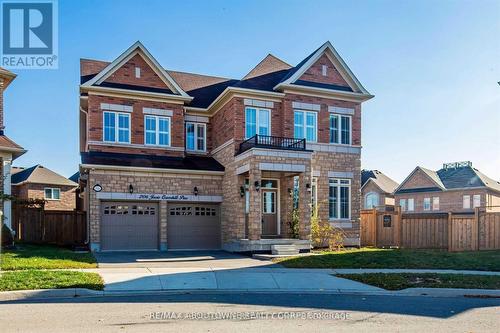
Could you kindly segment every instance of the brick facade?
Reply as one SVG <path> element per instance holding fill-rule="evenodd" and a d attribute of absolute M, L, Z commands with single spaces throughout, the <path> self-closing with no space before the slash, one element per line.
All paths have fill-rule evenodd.
<path fill-rule="evenodd" d="M 362 209 L 366 209 L 365 205 L 366 201 L 366 195 L 370 193 L 378 193 L 378 205 L 377 209 L 382 210 L 389 210 L 394 209 L 395 202 L 394 195 L 387 193 L 383 191 L 376 185 L 372 181 L 368 181 L 361 191 L 361 205 Z"/>
<path fill-rule="evenodd" d="M 323 55 L 298 79 L 313 82 L 329 84 L 333 84 L 341 86 L 349 87 L 348 83 L 345 80 L 327 56 Z M 327 66 L 326 75 L 323 75 L 323 65 Z"/>
<path fill-rule="evenodd" d="M 25 183 L 25 184 L 13 186 L 12 188 L 14 196 L 20 199 L 45 199 L 44 188 L 60 188 L 60 200 L 46 200 L 45 207 L 43 207 L 47 210 L 74 210 L 76 206 L 75 194 L 76 188 L 72 186 L 63 186 L 59 185 L 43 184 Z"/>

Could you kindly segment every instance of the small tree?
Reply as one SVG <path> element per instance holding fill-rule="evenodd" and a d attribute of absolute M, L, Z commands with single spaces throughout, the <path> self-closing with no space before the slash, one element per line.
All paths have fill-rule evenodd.
<path fill-rule="evenodd" d="M 297 208 L 293 208 L 290 214 L 290 218 L 288 223 L 290 231 L 290 236 L 293 238 L 298 238 L 299 236 L 299 226 L 300 216 L 299 211 Z"/>
<path fill-rule="evenodd" d="M 316 207 L 313 212 L 311 219 L 311 232 L 312 244 L 314 248 L 323 248 L 327 247 L 331 250 L 337 250 L 343 247 L 343 241 L 345 237 L 345 234 L 341 228 L 337 228 L 332 226 L 329 221 L 324 221 L 320 219 L 318 212 L 320 207 Z"/>

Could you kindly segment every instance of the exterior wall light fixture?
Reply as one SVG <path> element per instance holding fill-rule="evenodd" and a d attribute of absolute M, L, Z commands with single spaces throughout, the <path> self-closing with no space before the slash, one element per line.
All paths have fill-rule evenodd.
<path fill-rule="evenodd" d="M 195 196 L 199 196 L 198 195 L 199 192 L 197 187 L 195 186 L 193 190 L 193 192 Z"/>
<path fill-rule="evenodd" d="M 131 184 L 130 183 L 128 189 L 130 194 L 132 194 L 134 191 L 133 185 Z"/>
<path fill-rule="evenodd" d="M 261 186 L 259 181 L 256 181 L 254 182 L 255 190 L 258 191 L 260 190 L 260 186 Z"/>

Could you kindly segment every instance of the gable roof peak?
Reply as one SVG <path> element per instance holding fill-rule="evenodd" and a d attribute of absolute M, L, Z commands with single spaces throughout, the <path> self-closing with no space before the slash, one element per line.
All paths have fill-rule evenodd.
<path fill-rule="evenodd" d="M 261 61 L 241 79 L 244 80 L 283 70 L 288 70 L 294 67 L 289 64 L 275 56 L 270 53 L 268 53 Z"/>

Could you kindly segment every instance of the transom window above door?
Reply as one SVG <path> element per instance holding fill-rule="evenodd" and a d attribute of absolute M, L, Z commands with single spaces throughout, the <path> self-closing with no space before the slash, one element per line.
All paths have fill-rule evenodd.
<path fill-rule="evenodd" d="M 170 146 L 170 117 L 166 117 L 154 116 L 147 115 L 144 119 L 144 124 L 145 132 L 144 130 L 145 138 L 145 144 L 149 145 Z"/>
<path fill-rule="evenodd" d="M 317 142 L 317 112 L 294 110 L 294 138 L 299 139 L 305 139 L 309 142 Z"/>
<path fill-rule="evenodd" d="M 247 139 L 252 137 L 257 134 L 260 135 L 264 135 L 268 136 L 271 135 L 271 109 L 266 109 L 251 107 L 245 107 L 245 138 Z"/>

